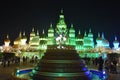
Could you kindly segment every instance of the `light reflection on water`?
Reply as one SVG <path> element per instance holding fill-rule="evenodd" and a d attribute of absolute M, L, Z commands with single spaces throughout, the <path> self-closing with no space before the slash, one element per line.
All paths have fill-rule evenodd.
<path fill-rule="evenodd" d="M 104 70 L 103 72 L 95 70 L 89 70 L 92 75 L 92 80 L 106 80 L 107 78 L 107 74 Z M 30 75 L 32 71 L 32 69 L 30 69 L 24 70 L 26 69 L 22 70 L 16 72 L 16 76 L 19 78 L 29 79 L 30 80 Z M 19 73 L 18 74 L 18 72 L 19 72 Z"/>

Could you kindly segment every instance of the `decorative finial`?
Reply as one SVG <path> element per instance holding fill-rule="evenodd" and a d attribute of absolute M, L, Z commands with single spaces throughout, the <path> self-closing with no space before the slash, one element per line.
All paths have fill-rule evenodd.
<path fill-rule="evenodd" d="M 37 30 L 37 35 L 39 35 L 39 30 Z"/>
<path fill-rule="evenodd" d="M 98 37 L 100 37 L 100 33 L 98 31 Z"/>
<path fill-rule="evenodd" d="M 34 26 L 32 29 L 32 32 L 34 32 Z"/>
<path fill-rule="evenodd" d="M 61 14 L 63 14 L 63 9 L 61 9 Z"/>
<path fill-rule="evenodd" d="M 117 37 L 115 35 L 115 40 L 117 40 Z"/>
<path fill-rule="evenodd" d="M 89 30 L 90 34 L 91 32 L 91 27 Z"/>
<path fill-rule="evenodd" d="M 87 35 L 85 30 L 84 36 L 88 36 Z"/>
<path fill-rule="evenodd" d="M 23 36 L 22 35 L 21 31 L 20 30 L 19 37 Z"/>
<path fill-rule="evenodd" d="M 25 36 L 25 30 L 23 33 L 23 36 Z"/>
<path fill-rule="evenodd" d="M 50 27 L 52 27 L 52 23 L 51 22 Z"/>
<path fill-rule="evenodd" d="M 73 24 L 71 24 L 71 28 L 73 28 Z"/>
<path fill-rule="evenodd" d="M 102 31 L 102 39 L 106 39 L 104 37 L 104 33 Z"/>
<path fill-rule="evenodd" d="M 44 33 L 44 28 L 43 30 L 43 35 Z"/>
<path fill-rule="evenodd" d="M 9 38 L 9 35 L 7 33 L 7 38 Z"/>
<path fill-rule="evenodd" d="M 81 34 L 80 30 L 79 29 L 79 34 Z"/>

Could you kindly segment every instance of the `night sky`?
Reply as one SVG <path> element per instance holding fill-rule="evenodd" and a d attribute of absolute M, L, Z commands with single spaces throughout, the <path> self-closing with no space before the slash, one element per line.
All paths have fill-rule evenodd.
<path fill-rule="evenodd" d="M 27 37 L 33 27 L 35 27 L 35 31 L 37 28 L 41 34 L 43 29 L 44 29 L 46 33 L 49 27 L 50 23 L 52 23 L 54 27 L 58 21 L 58 20 L 61 8 L 62 9 L 64 10 L 65 20 L 65 21 L 68 26 L 68 28 L 70 28 L 70 24 L 72 23 L 77 31 L 77 33 L 79 29 L 83 35 L 85 29 L 88 33 L 89 28 L 91 28 L 95 38 L 97 37 L 97 33 L 100 32 L 100 33 L 104 32 L 105 36 L 105 38 L 109 40 L 110 42 L 114 41 L 114 38 L 115 34 L 118 38 L 119 41 L 120 39 L 120 28 L 119 30 L 120 24 L 120 3 L 115 0 L 113 0 L 114 2 L 106 0 L 80 0 L 76 1 L 76 0 L 71 1 L 65 0 L 43 0 L 45 1 L 39 0 L 39 2 L 32 0 L 34 1 L 27 1 L 23 0 L 17 1 L 19 0 L 13 1 L 9 0 L 9 1 L 0 2 L 0 44 L 3 44 L 3 40 L 4 40 L 7 34 L 9 34 L 9 38 L 12 40 L 14 40 L 18 35 L 20 31 L 26 31 L 26 35 Z"/>

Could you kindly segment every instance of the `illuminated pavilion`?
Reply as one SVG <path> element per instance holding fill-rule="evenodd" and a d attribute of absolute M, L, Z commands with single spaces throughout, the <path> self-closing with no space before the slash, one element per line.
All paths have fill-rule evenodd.
<path fill-rule="evenodd" d="M 109 41 L 104 37 L 104 33 L 102 33 L 102 36 L 99 32 L 96 41 L 97 44 L 94 43 L 93 36 L 94 36 L 90 29 L 89 28 L 89 32 L 84 31 L 84 35 L 82 35 L 80 30 L 76 36 L 74 26 L 72 23 L 69 29 L 67 25 L 65 22 L 64 13 L 63 15 L 63 10 L 61 10 L 61 13 L 60 13 L 58 22 L 55 28 L 54 29 L 52 24 L 50 24 L 48 31 L 48 35 L 45 34 L 44 29 L 42 33 L 43 34 L 39 34 L 39 33 L 38 29 L 35 33 L 34 27 L 32 30 L 30 34 L 29 41 L 27 40 L 28 39 L 25 35 L 25 32 L 20 32 L 19 36 L 14 40 L 14 42 L 13 46 L 10 46 L 10 40 L 8 34 L 4 41 L 4 45 L 1 47 L 0 48 L 1 52 L 6 52 L 4 51 L 11 52 L 15 52 L 17 56 L 29 56 L 27 57 L 38 56 L 40 59 L 44 54 L 44 53 L 49 45 L 56 45 L 60 44 L 69 45 L 74 46 L 77 51 L 81 57 L 99 57 L 101 54 L 101 52 L 112 53 L 114 51 L 119 53 L 120 51 L 119 47 L 119 43 L 117 39 L 117 37 L 115 37 L 115 41 L 113 43 L 114 47 L 112 50 L 109 46 Z M 63 40 L 62 43 L 61 42 L 61 40 Z M 26 43 L 27 41 L 29 42 L 27 43 Z"/>

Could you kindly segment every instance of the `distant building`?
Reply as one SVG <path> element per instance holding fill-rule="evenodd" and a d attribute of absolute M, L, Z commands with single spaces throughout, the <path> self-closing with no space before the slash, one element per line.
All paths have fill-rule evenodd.
<path fill-rule="evenodd" d="M 100 55 L 97 53 L 102 52 L 106 52 L 107 50 L 109 54 L 110 53 L 112 49 L 110 49 L 109 45 L 109 41 L 104 37 L 104 33 L 102 33 L 102 37 L 99 32 L 96 41 L 97 44 L 95 45 L 93 38 L 94 36 L 90 28 L 88 32 L 85 31 L 83 36 L 80 32 L 80 29 L 76 36 L 75 34 L 76 32 L 74 28 L 74 26 L 72 23 L 69 29 L 68 28 L 67 24 L 66 24 L 63 12 L 63 10 L 61 10 L 61 13 L 60 13 L 58 22 L 55 29 L 51 23 L 50 26 L 48 30 L 48 34 L 46 35 L 44 31 L 44 29 L 41 35 L 37 29 L 35 33 L 34 27 L 30 33 L 29 40 L 26 36 L 24 31 L 22 35 L 21 31 L 19 35 L 14 41 L 14 44 L 11 51 L 18 53 L 22 53 L 26 54 L 22 56 L 29 56 L 40 55 L 42 57 L 43 54 L 40 54 L 41 51 L 45 51 L 49 45 L 58 45 L 60 47 L 62 45 L 70 45 L 74 46 L 76 50 L 80 53 L 80 57 L 82 55 L 84 58 L 87 54 L 88 57 L 97 57 Z M 7 36 L 7 39 L 5 39 L 5 42 L 3 47 L 1 51 L 9 51 L 7 50 L 12 48 L 9 48 L 10 41 Z M 114 46 L 114 50 L 115 49 L 119 48 L 119 42 L 118 42 L 116 37 L 115 36 L 115 41 L 113 42 Z M 29 41 L 28 42 L 28 43 L 25 42 Z M 34 51 L 34 55 L 33 53 Z M 91 55 L 92 54 L 94 55 Z"/>

